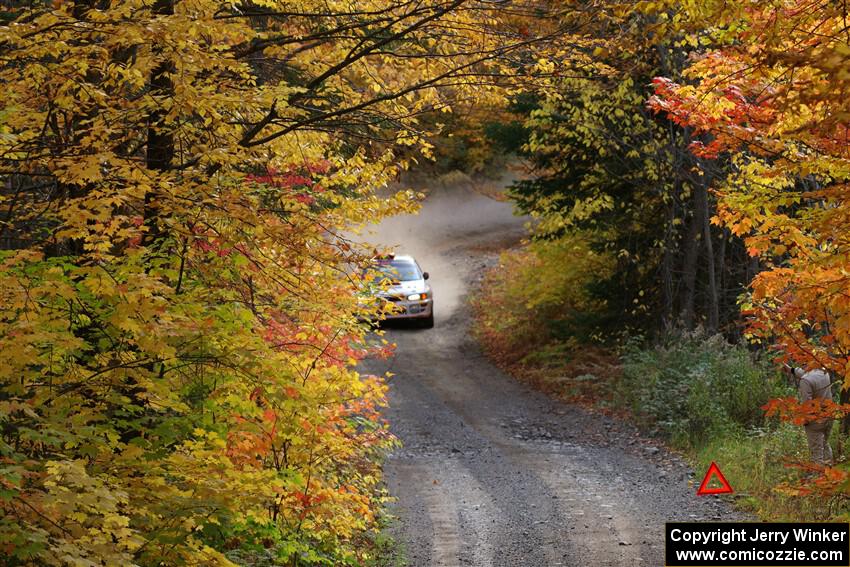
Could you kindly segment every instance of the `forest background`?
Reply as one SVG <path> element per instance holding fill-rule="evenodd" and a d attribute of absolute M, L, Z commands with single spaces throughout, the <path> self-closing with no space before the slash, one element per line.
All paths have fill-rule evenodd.
<path fill-rule="evenodd" d="M 842 387 L 850 364 L 847 237 L 847 74 L 850 34 L 842 8 L 830 2 L 775 2 L 730 6 L 723 2 L 370 1 L 366 2 L 147 0 L 3 1 L 0 16 L 0 289 L 0 536 L 5 564 L 366 564 L 373 559 L 381 505 L 380 458 L 394 443 L 379 415 L 385 377 L 361 376 L 353 368 L 363 356 L 384 354 L 391 345 L 370 338 L 362 322 L 380 310 L 360 293 L 374 282 L 361 275 L 375 252 L 347 236 L 369 221 L 416 208 L 417 194 L 376 195 L 404 169 L 432 160 L 436 167 L 493 170 L 506 152 L 521 157 L 529 174 L 509 190 L 520 210 L 536 218 L 532 243 L 508 254 L 485 290 L 504 317 L 482 321 L 482 338 L 495 356 L 532 374 L 588 364 L 574 355 L 578 344 L 594 344 L 596 376 L 570 370 L 559 386 L 570 396 L 598 383 L 593 399 L 631 414 L 698 455 L 738 450 L 741 466 L 761 461 L 764 475 L 753 475 L 753 506 L 776 494 L 765 487 L 785 481 L 783 500 L 764 510 L 801 516 L 843 513 L 848 471 L 842 463 L 801 484 L 775 465 L 777 453 L 793 456 L 794 429 L 766 421 L 759 405 L 791 421 L 847 413 L 845 404 L 795 405 L 774 369 L 781 362 L 829 369 Z M 533 341 L 513 343 L 521 328 Z M 742 450 L 734 440 L 759 438 Z M 654 396 L 661 385 L 676 395 Z"/>

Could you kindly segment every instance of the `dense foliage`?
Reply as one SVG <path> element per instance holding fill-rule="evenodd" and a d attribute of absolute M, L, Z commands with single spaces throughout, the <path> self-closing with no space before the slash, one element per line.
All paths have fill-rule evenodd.
<path fill-rule="evenodd" d="M 588 290 L 597 279 L 603 278 L 613 270 L 614 260 L 608 255 L 598 253 L 591 249 L 592 236 L 575 232 L 553 241 L 536 241 L 526 247 L 501 254 L 499 266 L 489 272 L 481 293 L 473 301 L 479 309 L 482 326 L 477 330 L 494 341 L 504 338 L 507 342 L 499 347 L 503 350 L 513 351 L 520 357 L 551 341 L 565 340 L 575 337 L 588 341 L 600 328 L 597 314 L 606 307 Z"/>
<path fill-rule="evenodd" d="M 366 560 L 365 538 L 379 509 L 380 455 L 393 442 L 378 414 L 385 390 L 382 378 L 358 375 L 356 361 L 386 345 L 367 346 L 361 319 L 376 315 L 376 306 L 358 301 L 361 269 L 373 251 L 350 240 L 360 225 L 415 206 L 415 196 L 407 192 L 380 198 L 375 195 L 415 155 L 431 155 L 426 127 L 457 103 L 488 105 L 516 78 L 538 75 L 531 46 L 546 47 L 565 29 L 558 18 L 530 28 L 527 18 L 547 13 L 546 3 L 499 5 L 480 1 L 369 2 L 276 1 L 222 3 L 206 0 L 60 0 L 53 2 L 4 2 L 0 37 L 0 359 L 0 554 L 5 564 L 210 565 L 263 560 L 277 564 L 357 564 Z"/>
<path fill-rule="evenodd" d="M 803 366 L 828 368 L 847 386 L 850 366 L 850 312 L 846 296 L 848 253 L 846 240 L 848 163 L 846 77 L 845 62 L 848 44 L 843 6 L 825 2 L 767 2 L 751 9 L 709 1 L 690 14 L 696 25 L 712 22 L 704 28 L 709 47 L 687 69 L 688 85 L 661 76 L 655 82 L 657 95 L 650 100 L 652 107 L 681 125 L 706 135 L 705 141 L 691 148 L 706 159 L 727 159 L 733 164 L 731 172 L 715 184 L 720 201 L 716 222 L 745 238 L 750 255 L 760 258 L 765 268 L 754 280 L 747 312 L 751 337 L 772 342 L 784 359 Z"/>
<path fill-rule="evenodd" d="M 738 337 L 736 297 L 759 266 L 748 260 L 743 244 L 728 232 L 710 225 L 715 200 L 709 190 L 712 180 L 723 172 L 725 163 L 709 164 L 691 153 L 688 146 L 695 139 L 690 132 L 656 116 L 645 104 L 652 93 L 650 79 L 659 72 L 677 73 L 682 64 L 682 50 L 676 29 L 668 29 L 651 24 L 656 14 L 644 14 L 639 7 L 625 13 L 614 29 L 609 22 L 600 22 L 594 32 L 597 39 L 596 66 L 574 76 L 551 79 L 539 92 L 534 104 L 518 99 L 517 116 L 524 120 L 526 136 L 521 152 L 531 166 L 531 176 L 515 184 L 510 192 L 521 210 L 539 219 L 535 234 L 540 239 L 556 238 L 574 229 L 594 231 L 593 247 L 617 258 L 617 270 L 593 283 L 593 292 L 607 305 L 608 331 L 617 335 L 627 328 L 636 330 L 704 327 Z M 652 44 L 646 41 L 646 28 L 656 31 Z"/>

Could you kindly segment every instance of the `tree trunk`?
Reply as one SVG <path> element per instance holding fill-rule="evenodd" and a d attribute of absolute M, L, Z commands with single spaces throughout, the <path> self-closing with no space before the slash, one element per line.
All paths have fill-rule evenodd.
<path fill-rule="evenodd" d="M 718 292 L 717 287 L 715 261 L 710 222 L 710 214 L 708 206 L 708 178 L 702 183 L 698 184 L 695 195 L 695 202 L 697 206 L 695 213 L 695 220 L 699 217 L 703 230 L 703 239 L 706 261 L 706 270 L 708 282 L 707 297 L 707 320 L 706 327 L 709 332 L 713 333 L 717 331 L 719 322 Z"/>
<path fill-rule="evenodd" d="M 684 245 L 684 253 L 682 267 L 682 273 L 683 293 L 681 302 L 680 313 L 683 326 L 686 330 L 693 330 L 696 318 L 695 309 L 695 302 L 697 263 L 700 247 L 700 235 L 702 220 L 698 214 L 698 207 L 694 207 L 693 214 L 689 222 Z M 695 194 L 692 200 L 696 200 Z"/>
<path fill-rule="evenodd" d="M 173 133 L 164 123 L 166 112 L 163 108 L 159 108 L 150 114 L 147 138 L 146 166 L 153 171 L 164 172 L 170 168 L 175 154 Z M 161 239 L 161 230 L 156 192 L 153 188 L 145 194 L 144 220 L 147 230 L 142 244 L 149 245 Z M 160 99 L 169 97 L 173 95 L 173 84 L 169 74 L 174 72 L 174 62 L 166 60 L 161 62 L 152 72 L 150 80 L 150 87 L 151 95 Z M 153 7 L 153 13 L 157 15 L 166 16 L 175 14 L 173 0 L 157 0 Z"/>
<path fill-rule="evenodd" d="M 760 264 L 760 260 L 758 256 L 751 256 L 748 263 L 746 273 L 746 281 L 747 285 L 751 282 L 756 275 L 761 271 Z"/>
<path fill-rule="evenodd" d="M 665 225 L 664 246 L 663 254 L 660 268 L 661 272 L 662 294 L 662 307 L 661 318 L 662 326 L 665 331 L 669 331 L 675 324 L 674 317 L 674 297 L 673 268 L 676 243 L 675 235 L 676 231 L 673 221 L 675 220 L 676 206 L 675 200 L 671 198 L 667 206 L 667 217 Z"/>
<path fill-rule="evenodd" d="M 167 112 L 160 105 L 148 118 L 146 161 L 147 168 L 155 172 L 165 172 L 169 170 L 175 155 L 174 136 L 169 127 L 164 123 Z M 164 235 L 161 228 L 160 205 L 157 201 L 157 183 L 146 192 L 144 199 L 143 223 L 146 229 L 142 239 L 142 245 L 155 249 L 149 260 L 161 255 L 164 251 L 158 250 Z M 152 72 L 149 83 L 151 96 L 160 100 L 173 97 L 173 83 L 169 75 L 175 68 L 174 63 L 166 59 L 158 64 Z M 140 414 L 152 420 L 157 410 L 152 410 L 148 400 L 143 397 L 145 390 L 134 377 L 130 377 L 117 388 L 129 401 L 125 405 L 138 407 Z M 175 14 L 173 0 L 157 0 L 152 9 L 154 14 L 161 16 L 167 16 Z M 121 442 L 128 443 L 140 434 L 140 429 L 148 426 L 136 424 L 119 428 Z M 153 374 L 159 364 L 159 379 L 165 374 L 165 363 L 161 361 L 152 361 L 144 367 Z M 148 261 L 146 271 L 150 269 L 152 262 Z M 157 52 L 157 45 L 152 51 Z"/>
<path fill-rule="evenodd" d="M 720 232 L 720 237 L 718 243 L 717 266 L 717 277 L 718 299 L 719 319 L 718 323 L 720 327 L 724 327 L 727 317 L 725 306 L 726 302 L 725 297 L 726 297 L 725 288 L 726 282 L 725 273 L 726 251 L 728 238 L 727 229 L 723 228 Z"/>

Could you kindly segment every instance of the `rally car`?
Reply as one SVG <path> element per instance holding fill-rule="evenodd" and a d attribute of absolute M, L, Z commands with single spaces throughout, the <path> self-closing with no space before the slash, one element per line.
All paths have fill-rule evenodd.
<path fill-rule="evenodd" d="M 378 258 L 371 269 L 372 281 L 376 283 L 375 294 L 378 300 L 391 303 L 385 311 L 387 320 L 410 320 L 415 321 L 425 328 L 434 327 L 433 293 L 430 285 L 425 281 L 429 279 L 429 272 L 423 272 L 413 256 L 403 255 L 394 255 Z"/>

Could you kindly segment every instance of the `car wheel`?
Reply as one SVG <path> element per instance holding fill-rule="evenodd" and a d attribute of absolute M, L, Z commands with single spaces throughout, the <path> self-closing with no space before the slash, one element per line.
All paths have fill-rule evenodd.
<path fill-rule="evenodd" d="M 434 315 L 432 310 L 432 313 L 426 318 L 421 321 L 420 326 L 423 328 L 433 328 L 434 326 Z"/>

